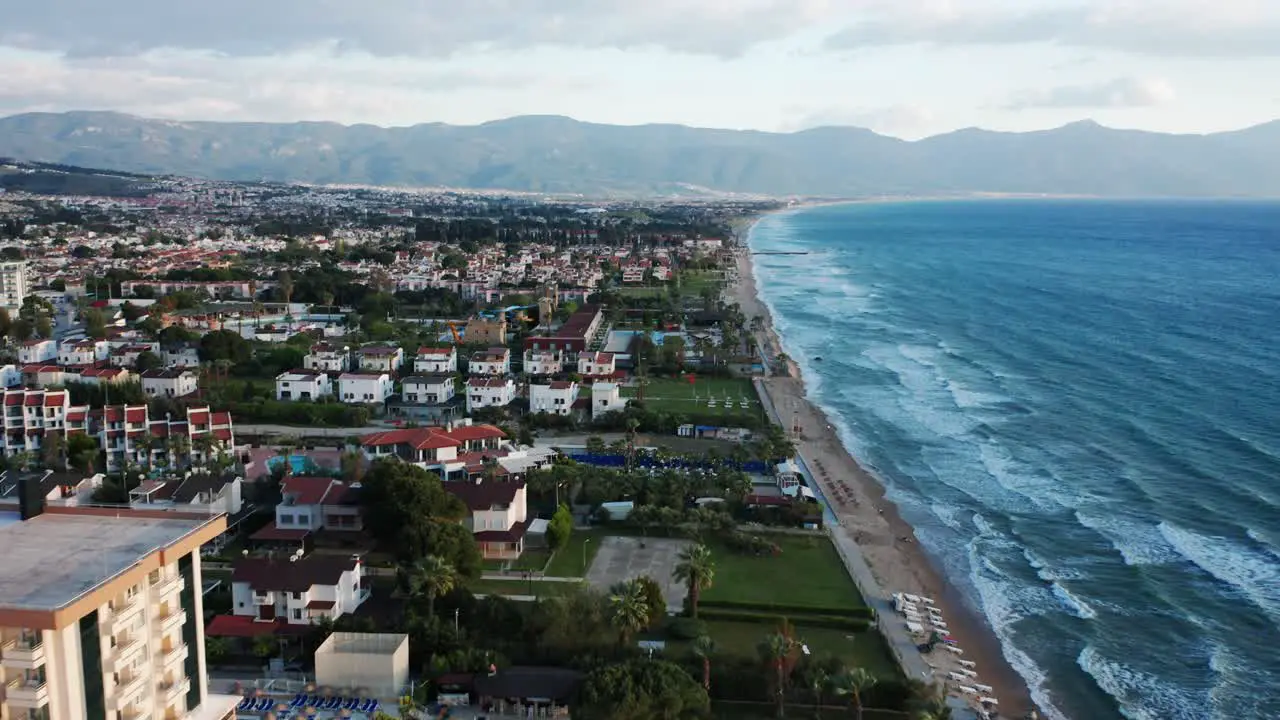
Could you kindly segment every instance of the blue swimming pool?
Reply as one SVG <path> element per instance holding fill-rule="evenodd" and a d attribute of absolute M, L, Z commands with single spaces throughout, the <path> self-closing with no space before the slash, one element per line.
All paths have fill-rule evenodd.
<path fill-rule="evenodd" d="M 328 475 L 333 474 L 332 470 L 319 465 L 309 457 L 302 455 L 290 455 L 287 459 L 289 463 L 291 475 Z M 278 456 L 267 459 L 266 464 L 268 471 L 275 472 L 281 465 L 285 458 Z"/>

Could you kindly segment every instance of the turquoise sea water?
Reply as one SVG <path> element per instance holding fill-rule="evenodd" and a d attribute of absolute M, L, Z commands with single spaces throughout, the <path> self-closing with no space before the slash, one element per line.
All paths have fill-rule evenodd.
<path fill-rule="evenodd" d="M 765 217 L 751 232 L 753 250 L 808 250 L 809 256 L 754 256 L 759 285 L 789 354 L 801 361 L 813 397 L 835 418 L 850 449 L 879 476 L 926 548 L 972 606 L 991 622 L 1009 658 L 1051 717 L 1082 719 L 1280 718 L 1280 204 L 1221 202 L 979 201 L 852 205 L 817 208 Z"/>

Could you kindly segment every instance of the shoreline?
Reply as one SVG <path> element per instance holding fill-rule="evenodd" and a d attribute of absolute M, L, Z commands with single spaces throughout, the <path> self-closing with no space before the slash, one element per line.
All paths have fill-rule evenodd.
<path fill-rule="evenodd" d="M 944 613 L 950 635 L 964 651 L 963 659 L 975 662 L 981 683 L 993 687 L 989 695 L 1000 699 L 999 717 L 1020 718 L 1037 709 L 1025 682 L 1005 658 L 1000 641 L 986 619 L 971 609 L 916 539 L 914 528 L 902 518 L 896 505 L 886 498 L 885 486 L 854 457 L 844 444 L 826 412 L 809 397 L 801 369 L 794 359 L 787 359 L 785 375 L 771 372 L 759 381 L 782 421 L 789 413 L 801 430 L 796 440 L 797 451 L 838 524 L 830 528 L 832 534 L 841 536 L 842 544 L 855 548 L 886 596 L 896 592 L 929 596 Z M 751 333 L 768 359 L 786 352 L 770 311 L 759 295 L 747 238 L 763 216 L 753 217 L 736 226 L 737 243 L 735 247 L 736 280 L 724 289 L 727 301 L 738 303 L 745 317 L 759 316 L 763 321 L 761 330 Z M 920 656 L 935 671 L 933 680 L 951 696 L 972 705 L 972 697 L 960 694 L 947 674 L 961 669 L 956 656 L 939 648 L 930 654 Z M 895 613 L 883 622 L 903 624 L 903 618 Z M 813 206 L 803 205 L 777 211 L 783 214 Z"/>

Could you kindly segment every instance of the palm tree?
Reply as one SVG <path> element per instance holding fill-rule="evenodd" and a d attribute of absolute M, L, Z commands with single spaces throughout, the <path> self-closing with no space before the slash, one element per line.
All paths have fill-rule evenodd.
<path fill-rule="evenodd" d="M 829 684 L 831 679 L 829 673 L 825 670 L 821 668 L 815 668 L 810 675 L 810 687 L 814 694 L 815 708 L 814 713 L 816 718 L 821 718 L 821 711 L 824 693 Z"/>
<path fill-rule="evenodd" d="M 758 646 L 758 650 L 762 658 L 774 674 L 773 680 L 777 718 L 785 718 L 785 686 L 790 664 L 791 657 L 798 644 L 796 640 L 790 636 L 784 628 L 766 636 Z"/>
<path fill-rule="evenodd" d="M 219 444 L 211 433 L 207 433 L 196 436 L 191 443 L 193 449 L 200 454 L 202 465 L 208 466 L 215 453 L 215 450 Z"/>
<path fill-rule="evenodd" d="M 699 635 L 693 642 L 692 647 L 692 651 L 696 657 L 702 661 L 703 671 L 703 686 L 706 691 L 710 692 L 710 677 L 711 667 L 710 660 L 716 651 L 716 646 L 714 640 L 706 635 Z"/>
<path fill-rule="evenodd" d="M 833 691 L 840 696 L 848 696 L 855 713 L 855 718 L 862 720 L 863 710 L 861 701 L 863 692 L 876 684 L 877 679 L 864 668 L 852 668 L 835 677 Z"/>
<path fill-rule="evenodd" d="M 912 710 L 912 720 L 951 720 L 952 714 L 951 709 L 947 704 L 947 697 L 943 687 L 936 685 L 929 685 L 917 681 L 910 683 L 913 687 L 915 696 L 908 705 Z"/>
<path fill-rule="evenodd" d="M 696 544 L 683 549 L 680 553 L 672 574 L 674 579 L 687 584 L 690 600 L 691 617 L 697 618 L 699 600 L 701 591 L 711 587 L 714 579 L 714 562 L 709 548 L 702 544 Z"/>
<path fill-rule="evenodd" d="M 433 555 L 427 555 L 414 565 L 408 568 L 400 568 L 402 581 L 411 597 L 426 596 L 428 616 L 434 616 L 434 603 L 436 598 L 449 593 L 457 586 L 459 578 L 453 566 L 441 557 Z"/>
<path fill-rule="evenodd" d="M 292 465 L 290 458 L 294 450 L 298 445 L 297 439 L 292 437 L 287 436 L 280 439 L 277 444 L 276 454 L 282 458 L 282 467 L 283 475 L 287 477 L 292 474 Z"/>
<path fill-rule="evenodd" d="M 649 625 L 650 611 L 643 586 L 633 579 L 623 582 L 609 598 L 612 622 L 619 631 L 620 644 L 627 645 L 631 637 Z"/>

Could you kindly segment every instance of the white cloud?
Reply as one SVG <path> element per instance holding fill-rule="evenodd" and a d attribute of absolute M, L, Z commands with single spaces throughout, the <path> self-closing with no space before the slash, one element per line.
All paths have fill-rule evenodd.
<path fill-rule="evenodd" d="M 1029 90 L 1016 93 L 1004 107 L 1011 110 L 1054 108 L 1063 109 L 1118 108 L 1148 107 L 1168 104 L 1176 99 L 1176 90 L 1167 80 L 1156 78 L 1118 78 L 1107 82 L 1095 84 L 1059 86 L 1037 90 Z"/>
<path fill-rule="evenodd" d="M 232 55 L 268 55 L 331 42 L 340 51 L 357 51 L 380 56 L 444 57 L 465 49 L 525 48 L 543 45 L 589 48 L 659 47 L 680 52 L 734 56 L 757 44 L 783 38 L 814 21 L 826 18 L 850 6 L 841 0 L 505 0 L 378 0 L 366 3 L 339 0 L 139 0 L 48 0 L 7 10 L 0 32 L 0 45 L 83 55 L 130 55 L 162 48 L 213 50 Z"/>
<path fill-rule="evenodd" d="M 941 0 L 906 0 L 879 7 L 853 24 L 829 36 L 824 45 L 831 50 L 847 50 L 898 45 L 989 46 L 1041 43 L 1070 47 L 1110 49 L 1157 56 L 1280 57 L 1280 4 L 1269 0 L 1076 0 L 1069 2 L 1031 2 L 1008 5 Z"/>

